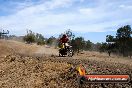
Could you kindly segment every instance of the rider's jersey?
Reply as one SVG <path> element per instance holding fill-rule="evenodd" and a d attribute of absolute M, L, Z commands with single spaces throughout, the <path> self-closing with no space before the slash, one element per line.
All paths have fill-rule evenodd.
<path fill-rule="evenodd" d="M 63 36 L 60 40 L 61 43 L 66 43 L 70 40 L 66 37 L 64 38 Z"/>

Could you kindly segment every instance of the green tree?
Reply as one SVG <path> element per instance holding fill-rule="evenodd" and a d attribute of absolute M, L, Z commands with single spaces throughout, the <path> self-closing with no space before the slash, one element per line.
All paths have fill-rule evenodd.
<path fill-rule="evenodd" d="M 111 54 L 115 47 L 114 48 L 115 43 L 115 39 L 114 36 L 108 35 L 106 37 L 106 42 L 108 42 L 106 49 L 107 53 L 108 51 L 109 56 L 111 56 Z"/>
<path fill-rule="evenodd" d="M 100 53 L 100 48 L 102 44 L 98 42 L 95 44 L 93 44 L 93 50 L 95 51 L 99 51 Z"/>
<path fill-rule="evenodd" d="M 99 51 L 102 52 L 106 52 L 108 48 L 108 44 L 106 43 L 102 43 L 99 47 Z"/>
<path fill-rule="evenodd" d="M 114 42 L 114 36 L 108 35 L 106 37 L 106 42 L 111 43 L 109 42 Z"/>
<path fill-rule="evenodd" d="M 84 50 L 85 46 L 85 42 L 83 37 L 77 37 L 74 39 L 72 39 L 71 44 L 73 46 L 73 50 L 78 52 L 79 54 L 80 50 Z"/>
<path fill-rule="evenodd" d="M 36 41 L 38 45 L 44 45 L 45 44 L 45 40 L 42 34 L 37 33 L 35 37 Z"/>
<path fill-rule="evenodd" d="M 50 45 L 55 45 L 56 47 L 57 43 L 57 39 L 55 37 L 51 36 L 47 41 L 47 44 Z"/>
<path fill-rule="evenodd" d="M 132 53 L 132 38 L 129 39 L 128 48 L 127 47 L 128 51 L 127 54 L 128 52 L 128 57 L 129 55 L 131 59 Z"/>
<path fill-rule="evenodd" d="M 92 42 L 90 40 L 86 40 L 88 41 L 85 41 L 85 48 L 83 49 L 87 50 L 91 50 L 92 48 Z"/>
<path fill-rule="evenodd" d="M 106 41 L 108 44 L 107 50 L 110 56 L 111 51 L 112 52 L 119 52 L 117 53 L 124 55 L 122 56 L 127 56 L 132 54 L 131 51 L 132 53 L 132 46 L 131 48 L 132 44 L 132 38 L 131 33 L 132 35 L 132 30 L 130 26 L 131 25 L 128 25 L 121 27 L 118 29 L 115 37 L 110 35 L 107 35 L 106 37 Z"/>
<path fill-rule="evenodd" d="M 41 35 L 43 34 L 36 33 L 36 34 L 30 30 L 28 30 L 27 33 L 28 34 L 24 36 L 23 40 L 28 43 L 30 44 L 31 43 L 37 43 L 39 45 L 44 45 L 45 44 L 45 40 L 43 36 Z"/>
<path fill-rule="evenodd" d="M 30 29 L 28 33 L 28 34 L 24 36 L 23 40 L 28 43 L 31 44 L 29 43 L 34 43 L 35 41 L 35 33 L 33 33 Z"/>
<path fill-rule="evenodd" d="M 129 44 L 131 41 L 131 37 L 132 31 L 130 25 L 125 25 L 127 26 L 122 27 L 117 30 L 116 38 L 116 42 L 118 46 L 119 52 L 123 54 L 123 56 L 127 56 L 128 51 L 129 53 L 128 49 L 129 47 L 130 49 Z"/>

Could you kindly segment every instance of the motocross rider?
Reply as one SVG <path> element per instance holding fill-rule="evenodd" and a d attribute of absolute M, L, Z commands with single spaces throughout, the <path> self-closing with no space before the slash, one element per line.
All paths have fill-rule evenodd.
<path fill-rule="evenodd" d="M 61 40 L 59 40 L 62 45 L 63 43 L 65 48 L 69 46 L 68 42 L 69 40 L 66 34 L 63 34 L 62 38 L 59 39 Z"/>

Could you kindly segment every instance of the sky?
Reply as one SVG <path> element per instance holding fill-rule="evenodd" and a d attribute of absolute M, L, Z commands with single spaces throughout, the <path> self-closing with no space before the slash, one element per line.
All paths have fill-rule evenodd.
<path fill-rule="evenodd" d="M 73 33 L 77 36 L 81 36 L 85 38 L 85 40 L 89 40 L 95 43 L 98 42 L 105 42 L 106 36 L 106 35 L 110 34 L 111 35 L 115 35 L 118 28 L 125 25 L 132 25 L 132 0 L 0 0 L 0 30 L 4 29 L 5 30 L 9 30 L 11 35 L 12 34 L 21 36 L 26 34 L 26 29 L 31 30 L 34 32 L 43 34 L 46 37 L 54 36 L 58 37 L 60 33 L 64 33 L 67 29 L 71 29 Z"/>

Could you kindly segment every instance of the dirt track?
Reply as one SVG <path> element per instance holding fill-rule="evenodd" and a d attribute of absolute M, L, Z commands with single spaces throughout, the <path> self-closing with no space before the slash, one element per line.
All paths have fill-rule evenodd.
<path fill-rule="evenodd" d="M 115 56 L 111 57 L 109 57 L 105 54 L 101 54 L 97 52 L 84 52 L 83 54 L 75 55 L 75 56 L 71 58 L 65 57 L 58 57 L 57 50 L 52 47 L 51 48 L 46 46 L 38 46 L 34 44 L 30 45 L 14 41 L 8 41 L 0 40 L 0 88 L 11 88 L 9 87 L 18 88 L 68 88 L 74 88 L 78 87 L 77 82 L 76 71 L 70 71 L 75 67 L 79 65 L 80 64 L 84 64 L 87 68 L 88 75 L 94 73 L 99 74 L 130 74 L 132 77 L 132 60 L 131 60 L 127 58 L 119 58 Z M 120 88 L 124 87 L 128 88 L 132 88 L 132 83 L 127 83 L 129 84 L 107 84 L 103 85 L 99 84 L 88 84 L 84 85 L 85 87 L 90 88 L 102 88 L 104 87 L 109 88 L 115 88 L 113 87 Z"/>

